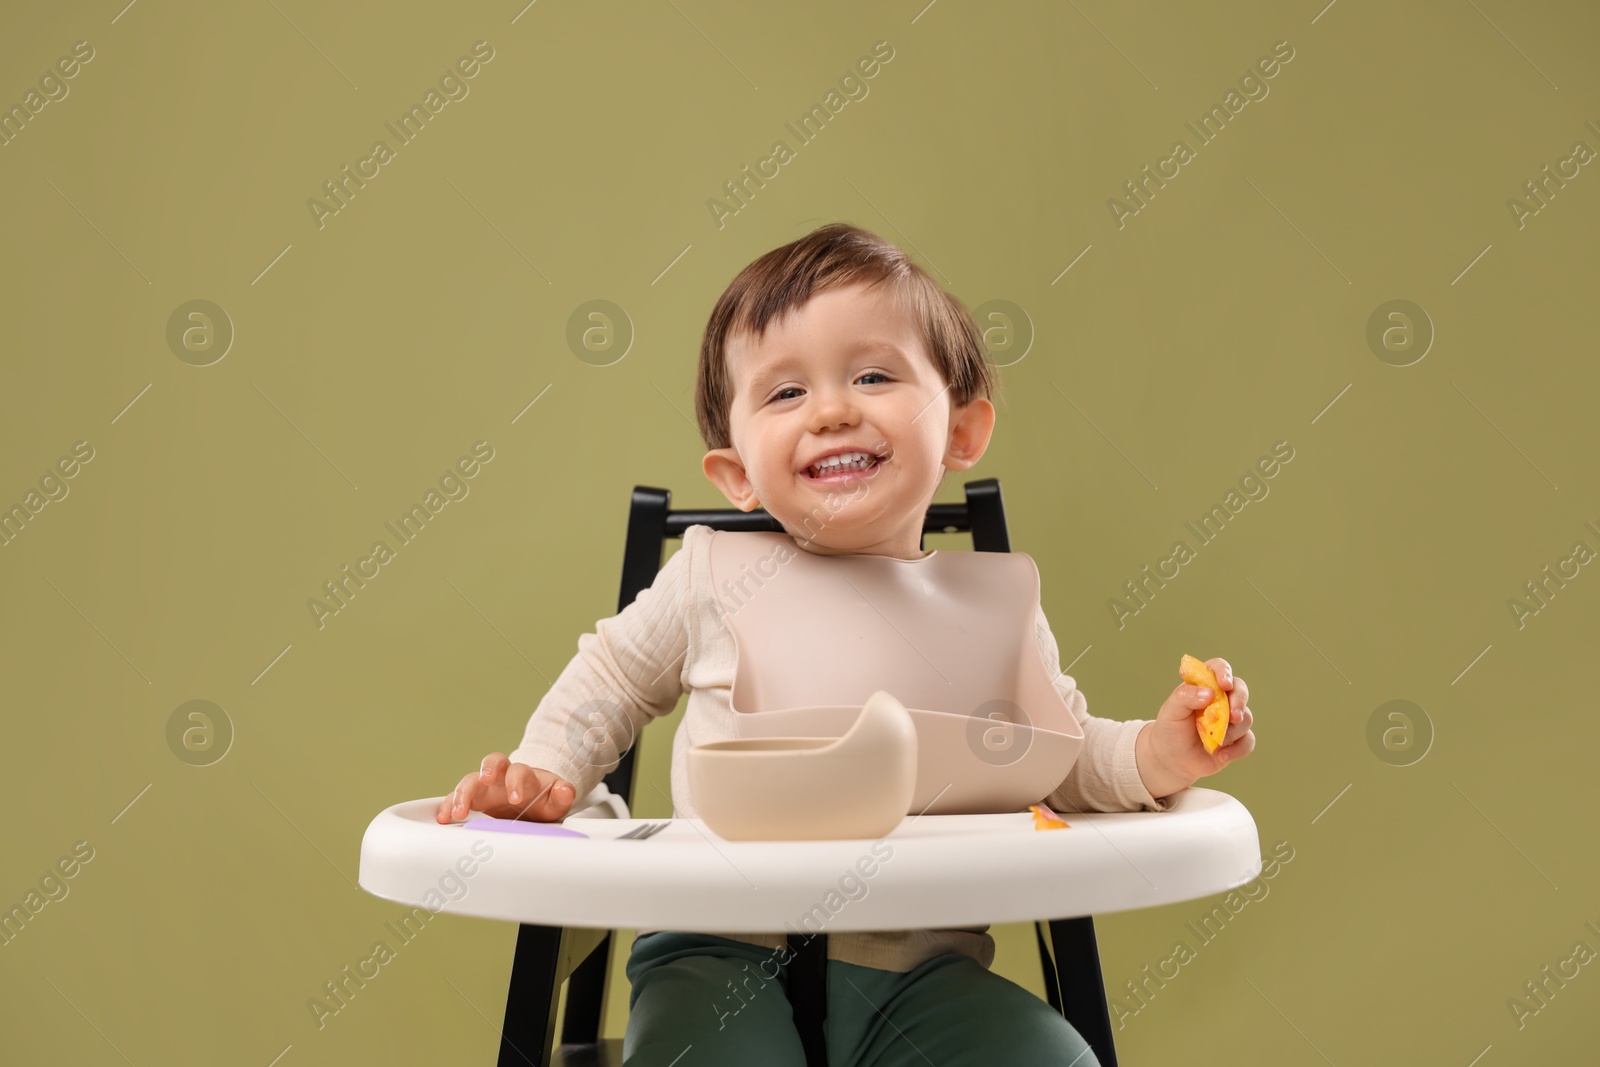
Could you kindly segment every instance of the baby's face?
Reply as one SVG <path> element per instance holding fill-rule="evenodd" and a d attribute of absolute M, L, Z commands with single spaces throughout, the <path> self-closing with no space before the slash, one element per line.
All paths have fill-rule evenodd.
<path fill-rule="evenodd" d="M 732 447 L 708 452 L 702 464 L 706 474 L 741 511 L 764 506 L 804 548 L 823 554 L 864 553 L 919 559 L 922 521 L 945 470 L 967 470 L 981 457 L 992 431 L 995 410 L 986 398 L 956 408 L 909 314 L 898 310 L 887 292 L 860 284 L 824 292 L 768 328 L 761 341 L 745 336 L 729 339 L 727 357 L 734 395 L 730 415 Z M 853 451 L 871 456 L 867 469 L 818 474 L 814 464 L 828 457 Z"/>

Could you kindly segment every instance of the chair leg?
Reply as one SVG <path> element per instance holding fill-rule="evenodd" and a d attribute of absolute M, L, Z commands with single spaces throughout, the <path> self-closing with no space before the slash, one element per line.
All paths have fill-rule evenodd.
<path fill-rule="evenodd" d="M 1088 1043 L 1102 1067 L 1118 1067 L 1102 971 L 1092 918 L 1086 917 L 1050 921 L 1049 926 L 1057 976 L 1066 1019 Z"/>
<path fill-rule="evenodd" d="M 1033 923 L 1035 931 L 1047 1001 L 1054 1010 L 1064 1015 L 1055 963 L 1051 955 L 1045 936 L 1045 923 L 1041 921 Z"/>
<path fill-rule="evenodd" d="M 788 963 L 788 996 L 808 1067 L 827 1067 L 828 1061 L 824 1027 L 827 1005 L 828 934 L 800 934 L 791 932 L 786 936 L 791 958 Z"/>
<path fill-rule="evenodd" d="M 559 1044 L 592 1045 L 598 1040 L 612 940 L 608 933 L 596 949 L 572 973 L 567 981 L 566 1003 Z"/>
<path fill-rule="evenodd" d="M 562 928 L 519 923 L 497 1062 L 498 1067 L 550 1067 L 557 999 L 559 990 Z"/>

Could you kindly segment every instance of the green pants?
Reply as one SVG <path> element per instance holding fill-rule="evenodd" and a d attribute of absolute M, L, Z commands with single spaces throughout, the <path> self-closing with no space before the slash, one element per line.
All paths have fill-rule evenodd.
<path fill-rule="evenodd" d="M 869 968 L 835 960 L 828 960 L 825 1035 L 830 1067 L 988 1067 L 1100 1067 L 1094 1054 L 1073 1027 L 1046 1002 L 966 956 L 944 953 L 905 973 Z M 704 1067 L 759 1064 L 763 1067 L 806 1067 L 788 996 L 788 968 L 772 950 L 710 935 L 659 931 L 636 939 L 625 970 L 631 986 L 623 1059 L 627 1067 Z"/>

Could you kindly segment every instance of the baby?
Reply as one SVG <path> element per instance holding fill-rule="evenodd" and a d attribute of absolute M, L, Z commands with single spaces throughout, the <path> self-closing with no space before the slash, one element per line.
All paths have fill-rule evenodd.
<path fill-rule="evenodd" d="M 924 517 L 947 471 L 973 468 L 987 448 L 996 418 L 990 395 L 998 381 L 971 313 L 897 247 L 858 227 L 835 222 L 755 260 L 736 277 L 711 311 L 697 371 L 697 417 L 706 445 L 703 472 L 742 512 L 765 507 L 802 552 L 921 559 Z M 532 713 L 522 744 L 509 755 L 493 752 L 438 805 L 436 820 L 444 824 L 478 811 L 500 818 L 558 821 L 610 771 L 644 725 L 690 696 L 674 741 L 670 790 L 677 817 L 695 816 L 685 768 L 689 745 L 740 736 L 729 696 L 738 656 L 709 572 L 708 526 L 695 525 L 637 600 L 578 639 L 579 650 Z M 830 934 L 826 1014 L 828 1060 L 833 1066 L 938 1064 L 1096 1064 L 1084 1040 L 1046 1002 L 990 970 L 995 945 L 986 928 Z M 668 1066 L 691 1045 L 693 1064 L 805 1064 L 786 994 L 786 935 L 639 931 L 626 968 L 631 987 L 624 1062 Z M 1091 716 L 1073 678 L 1060 669 L 1058 647 L 1040 610 L 1035 625 L 1040 657 L 1085 735 L 1078 757 L 1043 803 L 1059 811 L 1165 811 L 1171 795 L 1251 752 L 1255 744 L 1245 682 L 1220 658 L 1207 660 L 1230 699 L 1230 723 L 1220 748 L 1207 754 L 1196 731 L 1195 714 L 1213 699 L 1210 690 L 1179 684 L 1150 720 L 1115 721 Z M 860 453 L 854 463 L 818 465 L 833 457 Z"/>

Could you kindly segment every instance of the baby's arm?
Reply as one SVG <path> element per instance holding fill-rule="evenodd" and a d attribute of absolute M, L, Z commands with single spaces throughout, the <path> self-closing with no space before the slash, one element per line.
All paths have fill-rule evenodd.
<path fill-rule="evenodd" d="M 561 818 L 614 767 L 648 721 L 673 709 L 682 691 L 682 670 L 688 647 L 685 601 L 693 534 L 689 532 L 682 547 L 659 570 L 653 582 L 618 614 L 597 621 L 594 632 L 579 635 L 578 650 L 532 712 L 521 744 L 507 756 L 493 752 L 441 802 L 436 818 L 440 823 L 463 817 L 471 807 L 491 814 L 545 821 Z"/>
<path fill-rule="evenodd" d="M 1136 755 L 1137 738 L 1149 720 L 1120 721 L 1092 716 L 1087 712 L 1087 700 L 1072 677 L 1061 672 L 1059 650 L 1041 606 L 1036 617 L 1036 636 L 1048 674 L 1082 728 L 1085 740 L 1078 756 L 1064 780 L 1044 801 L 1047 807 L 1060 812 L 1099 811 L 1169 811 L 1172 800 L 1152 796 L 1139 773 Z"/>
<path fill-rule="evenodd" d="M 510 761 L 550 770 L 572 784 L 579 798 L 588 793 L 634 743 L 640 730 L 656 717 L 673 711 L 683 690 L 682 671 L 688 648 L 685 596 L 690 553 L 687 544 L 668 559 L 647 589 L 618 614 L 597 621 L 594 631 L 578 636 L 578 650 L 532 712 L 521 743 L 510 755 Z"/>

